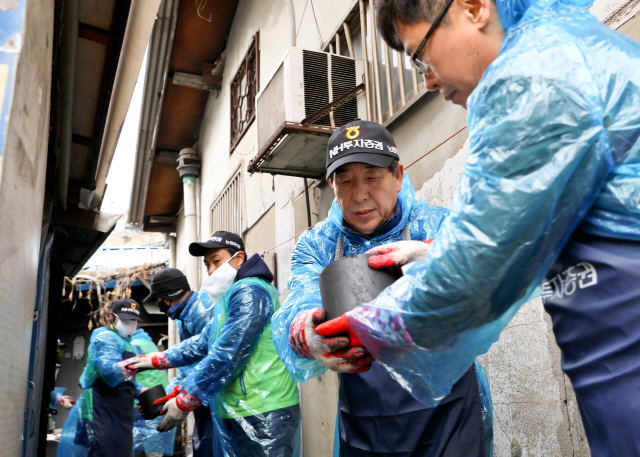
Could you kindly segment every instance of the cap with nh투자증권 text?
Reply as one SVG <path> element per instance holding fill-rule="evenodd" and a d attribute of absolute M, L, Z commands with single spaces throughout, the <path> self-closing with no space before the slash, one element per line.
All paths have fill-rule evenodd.
<path fill-rule="evenodd" d="M 120 299 L 115 302 L 111 310 L 119 319 L 124 320 L 136 320 L 140 321 L 141 319 L 140 305 L 134 300 L 127 298 L 123 298 L 125 299 Z"/>
<path fill-rule="evenodd" d="M 351 163 L 363 163 L 382 168 L 389 167 L 394 160 L 399 160 L 399 154 L 394 140 L 391 134 L 384 126 L 375 122 L 357 119 L 337 129 L 330 138 L 327 146 L 326 167 L 326 178 L 329 179 L 335 170 L 344 165 Z"/>
<path fill-rule="evenodd" d="M 241 237 L 235 233 L 224 231 L 217 231 L 212 233 L 210 237 L 205 242 L 195 242 L 190 244 L 189 251 L 192 256 L 204 256 L 206 252 L 211 249 L 230 248 L 240 251 L 245 251 L 244 243 Z"/>

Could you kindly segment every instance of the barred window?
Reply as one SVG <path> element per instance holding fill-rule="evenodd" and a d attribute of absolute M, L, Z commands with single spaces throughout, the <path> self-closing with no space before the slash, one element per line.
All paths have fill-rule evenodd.
<path fill-rule="evenodd" d="M 243 226 L 243 198 L 241 173 L 239 169 L 232 177 L 214 202 L 211 208 L 211 232 L 222 230 L 232 232 L 242 236 Z"/>
<path fill-rule="evenodd" d="M 255 118 L 255 98 L 259 88 L 259 32 L 257 32 L 252 39 L 248 50 L 231 84 L 231 153 L 233 151 Z"/>

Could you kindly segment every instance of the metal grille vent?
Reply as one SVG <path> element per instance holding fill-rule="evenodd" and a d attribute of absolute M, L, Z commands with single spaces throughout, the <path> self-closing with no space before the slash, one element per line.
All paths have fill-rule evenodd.
<path fill-rule="evenodd" d="M 357 85 L 356 76 L 356 69 L 355 60 L 335 55 L 331 55 L 331 75 L 332 101 L 338 98 L 346 93 Z M 357 100 L 354 98 L 338 108 L 334 110 L 333 115 L 335 127 L 339 127 L 352 121 L 358 117 L 357 106 Z"/>
<path fill-rule="evenodd" d="M 305 117 L 310 115 L 327 105 L 330 101 L 329 95 L 328 66 L 327 54 L 304 50 L 303 53 L 303 72 L 305 111 Z M 320 125 L 331 126 L 330 116 L 328 115 L 315 122 L 316 125 Z"/>
<path fill-rule="evenodd" d="M 267 143 L 270 138 L 282 123 L 286 121 L 285 117 L 284 90 L 284 70 L 282 64 L 278 69 L 258 100 L 257 103 L 257 114 L 259 119 L 258 128 L 258 144 L 260 149 Z"/>
<path fill-rule="evenodd" d="M 243 226 L 242 211 L 242 195 L 241 174 L 237 173 L 229 182 L 212 206 L 212 231 L 229 231 L 237 234 L 242 235 Z"/>

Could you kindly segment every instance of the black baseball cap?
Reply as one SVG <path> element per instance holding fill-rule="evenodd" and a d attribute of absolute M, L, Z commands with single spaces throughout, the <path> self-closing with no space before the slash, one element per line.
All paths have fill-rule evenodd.
<path fill-rule="evenodd" d="M 326 167 L 327 171 L 326 178 L 329 179 L 333 172 L 340 166 L 351 163 L 363 163 L 382 168 L 389 167 L 394 160 L 399 160 L 399 156 L 394 139 L 388 130 L 379 123 L 355 119 L 355 120 L 337 129 L 330 137 L 327 148 Z"/>
<path fill-rule="evenodd" d="M 235 233 L 223 231 L 217 231 L 212 233 L 206 241 L 202 242 L 195 242 L 190 244 L 189 251 L 192 256 L 204 256 L 207 250 L 221 248 L 232 248 L 243 252 L 245 249 L 243 241 L 241 237 Z"/>
<path fill-rule="evenodd" d="M 140 321 L 141 319 L 140 314 L 141 316 L 140 305 L 136 301 L 128 298 L 124 298 L 116 301 L 113 306 L 111 311 L 115 314 L 122 320 L 135 320 Z"/>
<path fill-rule="evenodd" d="M 174 300 L 182 296 L 185 292 L 190 291 L 190 286 L 186 277 L 181 270 L 174 268 L 165 268 L 155 274 L 151 281 L 150 294 L 144 299 L 143 303 L 156 302 L 158 297 L 164 298 L 170 300 Z"/>

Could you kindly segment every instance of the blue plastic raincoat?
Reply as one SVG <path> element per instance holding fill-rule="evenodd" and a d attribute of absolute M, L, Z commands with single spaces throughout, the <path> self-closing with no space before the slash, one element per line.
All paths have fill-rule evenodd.
<path fill-rule="evenodd" d="M 164 352 L 174 368 L 195 363 L 195 369 L 180 383 L 186 391 L 202 400 L 204 405 L 210 406 L 215 426 L 216 455 L 226 456 L 289 456 L 298 455 L 296 444 L 300 416 L 297 387 L 276 354 L 271 337 L 271 316 L 278 305 L 277 292 L 270 283 L 274 278 L 263 260 L 256 254 L 244 263 L 238 271 L 236 281 L 214 308 L 214 316 L 200 334 L 182 342 Z"/>
<path fill-rule="evenodd" d="M 448 455 L 490 455 L 492 447 L 492 411 L 487 377 L 481 366 L 469 370 L 446 404 L 435 410 L 417 402 L 392 379 L 379 364 L 374 363 L 372 369 L 366 373 L 340 375 L 339 427 L 341 455 L 372 455 L 377 452 L 399 455 L 425 456 Z M 414 191 L 408 175 L 404 174 L 394 215 L 380 226 L 372 236 L 363 236 L 344 225 L 341 209 L 334 200 L 327 219 L 301 235 L 293 253 L 288 298 L 273 319 L 274 342 L 281 358 L 296 381 L 301 382 L 323 374 L 327 369 L 314 359 L 301 358 L 291 349 L 288 337 L 291 324 L 298 313 L 322 306 L 319 284 L 319 276 L 323 269 L 335 260 L 337 240 L 342 232 L 344 239 L 344 256 L 359 254 L 379 245 L 401 240 L 403 228 L 408 227 L 411 239 L 423 241 L 435 236 L 448 212 L 445 208 L 432 206 L 414 199 Z"/>
<path fill-rule="evenodd" d="M 116 331 L 109 328 L 100 328 L 93 331 L 89 343 L 87 363 L 80 379 L 80 386 L 86 390 L 82 393 L 70 411 L 64 424 L 57 452 L 57 457 L 83 457 L 94 455 L 133 455 L 133 400 L 143 386 L 132 377 L 125 377 L 117 362 L 142 353 L 131 344 L 131 339 L 120 336 Z"/>
<path fill-rule="evenodd" d="M 180 341 L 188 339 L 199 334 L 211 319 L 213 315 L 214 303 L 209 296 L 204 290 L 198 290 L 184 299 L 188 300 L 184 307 L 179 303 L 171 307 L 167 314 L 169 318 L 175 320 Z M 167 389 L 168 393 L 172 391 L 174 386 L 179 385 L 192 372 L 194 365 L 188 365 L 179 368 L 177 375 L 171 381 Z"/>
<path fill-rule="evenodd" d="M 171 307 L 167 313 L 168 317 L 175 320 L 180 341 L 185 340 L 200 333 L 212 318 L 215 304 L 204 290 L 198 290 L 191 293 L 180 302 Z M 214 431 L 210 412 L 208 407 L 202 406 L 194 411 L 195 423 L 193 434 L 193 445 L 194 457 L 209 457 L 213 452 Z M 192 371 L 196 364 L 179 367 L 177 374 L 166 388 L 168 393 L 173 392 L 174 387 L 181 384 Z"/>
<path fill-rule="evenodd" d="M 151 457 L 173 456 L 174 444 L 176 431 L 175 429 L 162 433 L 157 431 L 157 427 L 163 419 L 162 415 L 152 420 L 144 420 L 137 406 L 134 408 L 134 427 L 133 431 L 134 451 L 144 452 L 147 457 Z M 158 348 L 154 343 L 151 337 L 142 329 L 138 329 L 131 336 L 131 343 L 140 353 L 147 354 L 153 352 L 158 352 Z M 145 387 L 150 388 L 160 384 L 166 388 L 168 384 L 168 380 L 164 371 L 151 370 L 142 372 L 136 375 L 137 381 Z"/>
<path fill-rule="evenodd" d="M 369 350 L 399 379 L 403 380 L 417 398 L 436 405 L 480 353 L 484 353 L 557 261 L 559 265 L 543 285 L 542 296 L 553 318 L 556 337 L 563 353 L 563 367 L 574 383 L 593 455 L 640 455 L 640 434 L 635 424 L 640 416 L 640 317 L 636 302 L 625 303 L 627 296 L 638 298 L 636 274 L 640 248 L 640 45 L 606 27 L 586 10 L 582 1 L 497 1 L 498 13 L 506 32 L 498 57 L 487 69 L 467 103 L 470 148 L 449 216 L 437 235 L 426 260 L 406 267 L 404 276 L 373 301 L 348 314 L 349 323 Z M 618 269 L 617 284 L 611 280 L 604 288 L 605 273 Z M 597 239 L 615 240 L 607 245 L 596 246 Z M 616 250 L 613 260 L 595 264 Z M 615 242 L 626 245 L 626 259 Z"/>

